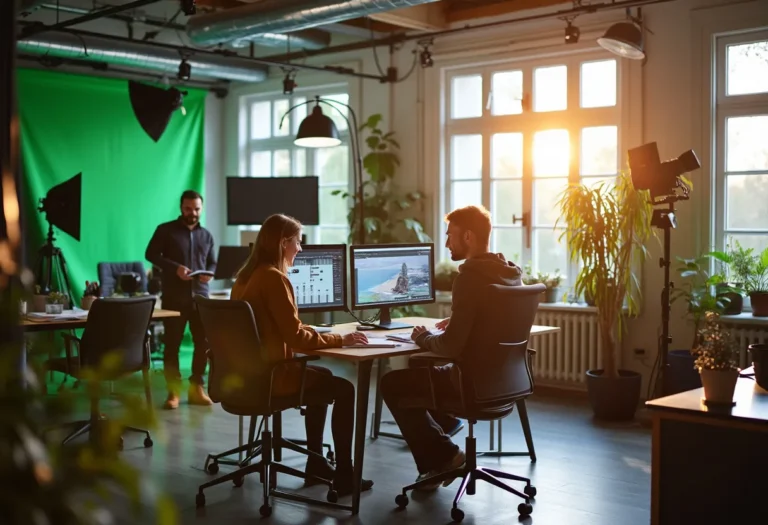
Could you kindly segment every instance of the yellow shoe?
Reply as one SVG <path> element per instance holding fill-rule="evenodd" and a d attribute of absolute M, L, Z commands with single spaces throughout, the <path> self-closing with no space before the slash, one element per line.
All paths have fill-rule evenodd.
<path fill-rule="evenodd" d="M 170 391 L 166 400 L 163 405 L 163 408 L 167 410 L 177 409 L 179 405 L 180 399 L 178 394 L 171 392 Z"/>
<path fill-rule="evenodd" d="M 202 385 L 192 383 L 188 391 L 188 401 L 190 405 L 210 406 L 214 403 L 206 393 Z"/>

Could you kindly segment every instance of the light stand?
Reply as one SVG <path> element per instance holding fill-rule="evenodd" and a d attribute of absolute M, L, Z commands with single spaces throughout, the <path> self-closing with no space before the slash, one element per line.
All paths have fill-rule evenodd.
<path fill-rule="evenodd" d="M 330 99 L 324 99 L 316 96 L 314 100 L 309 100 L 293 106 L 282 117 L 280 123 L 280 129 L 286 117 L 295 109 L 315 102 L 312 113 L 302 121 L 294 143 L 299 146 L 312 148 L 323 147 L 332 147 L 341 144 L 336 127 L 332 120 L 323 114 L 319 104 L 322 103 L 336 110 L 346 122 L 350 135 L 350 143 L 354 159 L 353 166 L 356 201 L 359 208 L 356 212 L 357 231 L 356 242 L 360 244 L 365 244 L 364 194 L 363 173 L 358 133 L 358 124 L 356 114 L 352 107 L 345 103 Z M 351 124 L 349 118 L 338 106 L 346 108 L 351 118 Z"/>
<path fill-rule="evenodd" d="M 74 304 L 67 269 L 66 261 L 60 248 L 55 246 L 54 241 L 53 225 L 49 223 L 47 238 L 45 243 L 38 251 L 38 258 L 36 263 L 35 272 L 37 279 L 37 284 L 40 288 L 40 293 L 47 295 L 54 290 L 52 286 L 54 282 L 58 282 L 60 289 L 58 291 L 66 295 L 69 301 L 69 307 L 74 309 Z"/>

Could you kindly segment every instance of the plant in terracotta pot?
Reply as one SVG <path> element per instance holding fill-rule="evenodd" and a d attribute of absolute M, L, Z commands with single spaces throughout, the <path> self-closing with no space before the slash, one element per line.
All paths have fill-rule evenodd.
<path fill-rule="evenodd" d="M 600 339 L 603 350 L 602 368 L 586 371 L 589 397 L 595 416 L 602 419 L 620 420 L 633 418 L 639 402 L 642 376 L 637 372 L 619 369 L 620 341 L 627 317 L 636 315 L 639 310 L 640 288 L 637 272 L 640 262 L 646 255 L 645 243 L 654 234 L 651 224 L 652 208 L 647 192 L 635 190 L 628 171 L 617 176 L 614 184 L 605 183 L 589 186 L 584 184 L 572 185 L 565 191 L 559 202 L 561 217 L 557 223 L 565 222 L 565 231 L 560 238 L 566 238 L 570 257 L 581 262 L 581 269 L 574 284 L 574 291 L 578 296 L 589 290 L 593 296 L 597 312 Z"/>
<path fill-rule="evenodd" d="M 700 373 L 706 401 L 711 404 L 732 405 L 735 388 L 739 373 L 737 362 L 739 351 L 738 344 L 730 332 L 720 324 L 718 312 L 706 312 L 705 317 L 705 324 L 699 332 L 698 343 L 692 350 L 692 354 L 696 357 L 695 366 Z"/>
<path fill-rule="evenodd" d="M 752 260 L 753 264 L 750 273 L 746 276 L 746 280 L 744 286 L 749 295 L 751 303 L 753 316 L 758 317 L 768 317 L 768 247 L 758 255 L 752 255 Z"/>

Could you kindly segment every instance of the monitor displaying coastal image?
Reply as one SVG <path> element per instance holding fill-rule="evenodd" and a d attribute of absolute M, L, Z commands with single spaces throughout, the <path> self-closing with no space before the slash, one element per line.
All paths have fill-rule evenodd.
<path fill-rule="evenodd" d="M 415 304 L 434 301 L 434 292 L 432 280 L 434 261 L 432 244 L 420 245 L 388 245 L 372 247 L 353 247 L 351 264 L 353 275 L 354 304 L 360 306 L 371 306 Z"/>

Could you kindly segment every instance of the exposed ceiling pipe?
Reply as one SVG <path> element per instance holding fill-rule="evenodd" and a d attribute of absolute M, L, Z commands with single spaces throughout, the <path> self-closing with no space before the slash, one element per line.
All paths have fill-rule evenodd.
<path fill-rule="evenodd" d="M 267 76 L 268 68 L 247 58 L 204 52 L 197 54 L 192 50 L 183 54 L 173 46 L 160 46 L 143 42 L 127 40 L 118 40 L 105 36 L 99 36 L 92 33 L 85 35 L 81 32 L 69 31 L 67 32 L 49 32 L 32 36 L 17 42 L 17 52 L 66 59 L 102 62 L 112 65 L 129 67 L 155 71 L 162 75 L 176 76 L 181 61 L 184 57 L 192 67 L 191 72 L 193 78 L 211 78 L 247 82 L 262 82 Z"/>
<path fill-rule="evenodd" d="M 325 48 L 330 44 L 331 36 L 329 32 L 318 29 L 309 29 L 286 34 L 268 33 L 249 39 L 245 39 L 233 42 L 231 47 L 240 48 L 249 46 L 251 41 L 256 45 L 268 47 L 285 48 L 290 44 L 290 48 L 299 49 L 315 50 Z M 126 24 L 137 23 L 159 28 L 180 31 L 186 31 L 186 26 L 172 22 L 143 16 L 114 14 L 103 18 L 120 21 Z M 25 0 L 29 2 L 34 1 L 38 3 L 40 8 L 72 14 L 85 15 L 92 11 L 79 7 L 50 3 L 39 3 L 46 0 Z"/>
<path fill-rule="evenodd" d="M 438 0 L 262 0 L 262 1 L 213 13 L 191 16 L 187 22 L 187 32 L 194 44 L 206 46 L 252 37 L 266 33 L 282 33 L 311 28 L 322 24 L 335 23 L 376 13 L 423 4 L 431 3 Z"/>
<path fill-rule="evenodd" d="M 47 0 L 18 0 L 18 6 L 17 11 L 20 16 L 27 16 L 35 11 L 41 7 L 41 5 Z"/>

